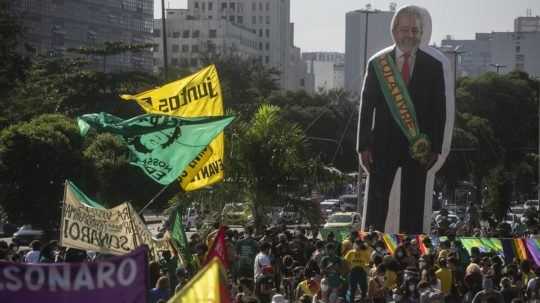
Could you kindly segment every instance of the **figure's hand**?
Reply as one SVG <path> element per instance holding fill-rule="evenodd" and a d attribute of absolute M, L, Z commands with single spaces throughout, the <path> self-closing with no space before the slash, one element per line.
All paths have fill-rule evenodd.
<path fill-rule="evenodd" d="M 360 152 L 361 158 L 361 164 L 366 168 L 368 173 L 372 171 L 371 170 L 373 164 L 373 160 L 372 155 L 370 150 L 369 149 Z"/>
<path fill-rule="evenodd" d="M 427 162 L 426 167 L 427 170 L 431 169 L 436 162 L 439 156 L 440 155 L 436 153 L 432 153 L 429 161 Z"/>

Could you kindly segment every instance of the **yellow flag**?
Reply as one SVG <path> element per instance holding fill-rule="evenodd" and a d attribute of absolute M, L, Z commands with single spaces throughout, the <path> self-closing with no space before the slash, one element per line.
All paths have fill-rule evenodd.
<path fill-rule="evenodd" d="M 217 71 L 215 65 L 211 65 L 194 74 L 176 81 L 171 82 L 163 86 L 134 95 L 121 95 L 122 100 L 135 101 L 146 111 L 151 113 L 185 117 L 212 116 L 220 116 L 224 115 L 221 87 Z M 223 171 L 224 137 L 222 132 L 210 143 L 209 148 L 201 153 L 186 169 L 180 176 L 180 185 L 186 191 L 192 191 L 222 181 L 224 175 Z"/>
<path fill-rule="evenodd" d="M 222 280 L 222 270 L 219 258 L 214 258 L 202 269 L 176 294 L 167 302 L 170 303 L 203 302 L 216 303 L 229 302 L 228 292 L 225 287 Z"/>

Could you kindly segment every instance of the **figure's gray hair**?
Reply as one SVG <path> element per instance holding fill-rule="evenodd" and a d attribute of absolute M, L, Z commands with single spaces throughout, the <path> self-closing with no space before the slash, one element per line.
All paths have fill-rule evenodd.
<path fill-rule="evenodd" d="M 412 6 L 410 7 L 406 7 L 398 11 L 394 19 L 395 21 L 392 26 L 392 32 L 394 32 L 398 25 L 399 21 L 399 17 L 403 15 L 411 15 L 415 17 L 418 21 L 419 22 L 420 30 L 423 34 L 423 28 L 424 26 L 421 12 L 416 8 L 416 7 Z"/>

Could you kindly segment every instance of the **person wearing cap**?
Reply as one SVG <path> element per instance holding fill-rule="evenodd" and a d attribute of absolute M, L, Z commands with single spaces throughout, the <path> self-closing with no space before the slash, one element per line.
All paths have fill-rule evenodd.
<path fill-rule="evenodd" d="M 371 255 L 372 249 L 365 244 L 362 240 L 356 238 L 353 249 L 346 253 L 344 258 L 348 265 L 349 269 L 349 275 L 348 279 L 349 283 L 349 287 L 347 295 L 347 300 L 349 303 L 354 302 L 354 298 L 355 294 L 357 288 L 360 287 L 361 291 L 362 297 L 366 297 L 367 289 L 367 273 L 369 270 L 369 263 Z"/>

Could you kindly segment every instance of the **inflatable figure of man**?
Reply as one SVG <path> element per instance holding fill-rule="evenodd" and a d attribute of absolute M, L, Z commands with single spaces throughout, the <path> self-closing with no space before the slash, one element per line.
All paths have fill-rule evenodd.
<path fill-rule="evenodd" d="M 395 44 L 377 53 L 370 59 L 362 93 L 362 98 L 360 106 L 357 147 L 362 165 L 369 174 L 366 199 L 364 205 L 364 228 L 371 226 L 380 231 L 384 231 L 389 203 L 389 197 L 397 170 L 401 167 L 401 180 L 399 226 L 399 232 L 411 234 L 422 233 L 423 227 L 426 192 L 431 193 L 426 186 L 426 180 L 433 177 L 433 173 L 427 178 L 428 172 L 438 160 L 443 161 L 446 156 L 443 147 L 447 114 L 446 100 L 448 95 L 444 69 L 449 63 L 441 53 L 427 45 L 431 31 L 431 20 L 426 10 L 415 6 L 406 6 L 395 13 L 391 26 L 391 31 Z"/>

